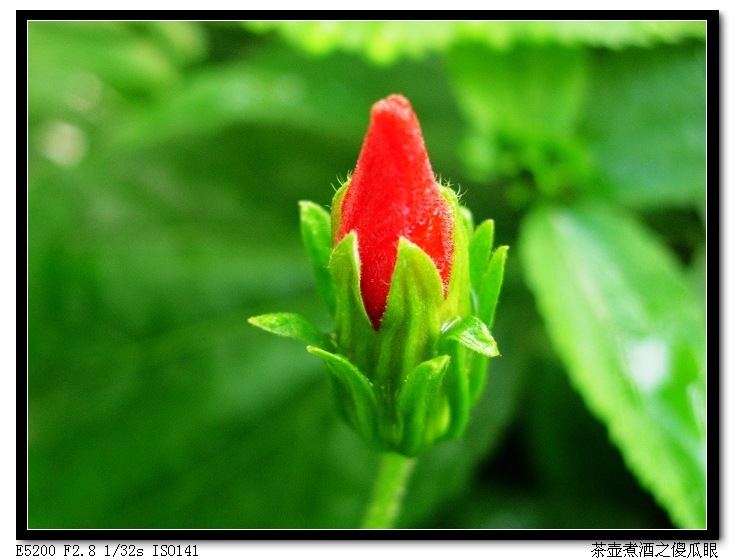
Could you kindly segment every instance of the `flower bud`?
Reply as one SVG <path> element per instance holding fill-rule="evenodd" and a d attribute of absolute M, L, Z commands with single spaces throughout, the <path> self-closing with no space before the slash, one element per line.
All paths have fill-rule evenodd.
<path fill-rule="evenodd" d="M 417 119 L 408 101 L 398 94 L 376 102 L 371 111 L 371 121 L 353 174 L 334 196 L 331 216 L 313 203 L 301 202 L 302 236 L 313 267 L 318 288 L 334 317 L 334 334 L 323 335 L 305 319 L 293 314 L 272 314 L 251 318 L 251 323 L 273 333 L 305 340 L 311 353 L 323 358 L 333 381 L 337 403 L 343 416 L 372 448 L 414 456 L 438 442 L 459 437 L 467 426 L 470 409 L 481 393 L 487 373 L 487 358 L 498 355 L 497 346 L 489 331 L 502 282 L 507 246 L 492 252 L 494 228 L 490 219 L 473 231 L 471 215 L 461 207 L 454 191 L 436 183 Z"/>
<path fill-rule="evenodd" d="M 449 205 L 442 195 L 433 173 L 418 121 L 408 101 L 400 95 L 393 95 L 374 104 L 371 111 L 371 120 L 355 169 L 341 203 L 337 241 L 341 241 L 348 232 L 355 231 L 358 239 L 358 253 L 361 264 L 360 289 L 366 309 L 374 328 L 378 330 L 386 305 L 397 256 L 399 239 L 403 237 L 418 246 L 429 256 L 439 272 L 445 293 L 448 285 L 452 267 L 454 219 Z"/>

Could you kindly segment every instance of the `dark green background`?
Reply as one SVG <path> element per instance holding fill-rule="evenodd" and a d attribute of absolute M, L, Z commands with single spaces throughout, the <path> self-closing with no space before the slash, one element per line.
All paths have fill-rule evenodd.
<path fill-rule="evenodd" d="M 252 315 L 273 311 L 300 312 L 328 331 L 329 317 L 318 299 L 299 237 L 297 200 L 307 199 L 327 206 L 336 186 L 355 165 L 373 102 L 394 92 L 408 96 L 421 123 L 434 170 L 459 189 L 477 221 L 494 218 L 497 243 L 511 246 L 493 333 L 503 356 L 491 360 L 488 384 L 464 439 L 441 445 L 419 460 L 398 525 L 405 527 L 664 527 L 704 525 L 704 458 L 705 100 L 705 22 L 509 22 L 324 22 L 260 23 L 30 22 L 28 26 L 29 79 L 28 522 L 31 528 L 208 527 L 351 527 L 360 522 L 378 461 L 337 417 L 322 363 L 295 342 L 268 336 L 245 322 Z M 642 354 L 667 357 L 657 386 L 633 359 Z"/>

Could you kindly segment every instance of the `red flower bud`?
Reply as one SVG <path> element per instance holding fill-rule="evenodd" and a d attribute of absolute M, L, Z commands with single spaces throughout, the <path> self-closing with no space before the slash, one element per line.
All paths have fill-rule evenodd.
<path fill-rule="evenodd" d="M 453 250 L 453 219 L 450 207 L 440 192 L 429 161 L 419 123 L 407 99 L 399 95 L 392 95 L 372 105 L 371 121 L 353 174 L 341 204 L 341 218 L 336 243 L 351 231 L 356 231 L 360 268 L 360 290 L 366 310 L 374 329 L 378 329 L 385 310 L 392 277 L 396 262 L 399 237 L 404 237 L 420 247 L 432 260 L 439 272 L 444 288 L 445 298 L 451 273 Z"/>

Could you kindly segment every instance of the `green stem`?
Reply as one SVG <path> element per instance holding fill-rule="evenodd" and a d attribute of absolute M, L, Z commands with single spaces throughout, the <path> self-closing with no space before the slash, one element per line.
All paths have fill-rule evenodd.
<path fill-rule="evenodd" d="M 363 521 L 362 528 L 391 528 L 400 508 L 408 478 L 415 463 L 415 458 L 409 458 L 393 453 L 384 453 L 381 457 L 381 463 L 378 475 L 367 511 Z"/>

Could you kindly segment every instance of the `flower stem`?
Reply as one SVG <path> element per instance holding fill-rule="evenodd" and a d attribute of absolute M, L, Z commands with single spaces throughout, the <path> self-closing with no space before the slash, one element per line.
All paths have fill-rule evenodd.
<path fill-rule="evenodd" d="M 408 478 L 415 463 L 415 458 L 410 458 L 394 453 L 383 453 L 381 457 L 381 462 L 377 480 L 374 486 L 372 496 L 363 521 L 362 528 L 391 528 L 399 511 L 405 491 Z"/>

